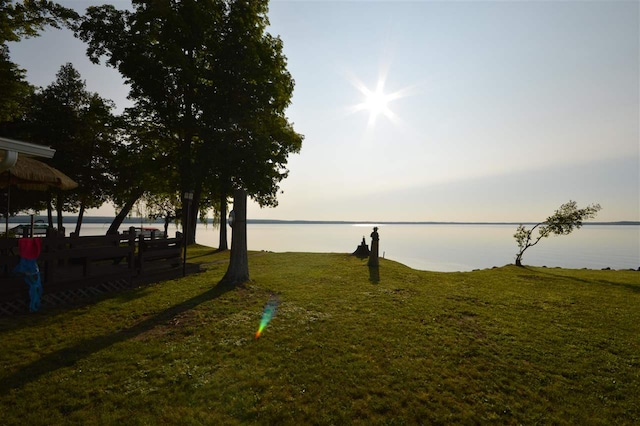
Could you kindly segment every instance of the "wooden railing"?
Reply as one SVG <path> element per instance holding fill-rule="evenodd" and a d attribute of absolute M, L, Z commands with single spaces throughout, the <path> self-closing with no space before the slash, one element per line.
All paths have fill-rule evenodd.
<path fill-rule="evenodd" d="M 94 285 L 111 280 L 126 280 L 130 283 L 140 277 L 157 272 L 178 269 L 182 263 L 181 254 L 183 240 L 179 235 L 175 238 L 145 239 L 143 234 L 136 237 L 135 229 L 130 229 L 128 233 L 117 235 L 69 237 L 59 236 L 52 232 L 42 239 L 42 251 L 37 260 L 40 271 L 44 294 Z M 19 261 L 18 238 L 10 239 L 0 239 L 0 301 L 28 297 L 28 287 L 21 278 L 13 274 L 13 269 Z"/>
<path fill-rule="evenodd" d="M 45 288 L 52 291 L 74 287 L 79 287 L 100 280 L 124 279 L 131 281 L 135 273 L 134 266 L 135 240 L 129 237 L 123 245 L 119 235 L 107 235 L 105 236 L 68 237 L 58 237 L 54 236 L 45 238 L 43 242 L 43 249 L 39 259 L 42 259 L 41 275 Z"/>
<path fill-rule="evenodd" d="M 156 239 L 152 237 L 151 239 L 145 239 L 143 235 L 138 236 L 138 248 L 136 265 L 138 274 L 143 274 L 149 270 L 153 270 L 170 268 L 176 268 L 180 266 L 182 262 L 182 254 L 183 240 L 181 236 L 176 236 L 176 238 L 170 238 Z"/>

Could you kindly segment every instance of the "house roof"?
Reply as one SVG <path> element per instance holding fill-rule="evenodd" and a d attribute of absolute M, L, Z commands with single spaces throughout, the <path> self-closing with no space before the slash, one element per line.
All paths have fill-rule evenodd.
<path fill-rule="evenodd" d="M 28 142 L 25 142 L 7 138 L 0 137 L 0 172 L 4 171 L 13 166 L 16 162 L 19 154 L 39 157 L 52 158 L 56 151 L 49 147 Z"/>

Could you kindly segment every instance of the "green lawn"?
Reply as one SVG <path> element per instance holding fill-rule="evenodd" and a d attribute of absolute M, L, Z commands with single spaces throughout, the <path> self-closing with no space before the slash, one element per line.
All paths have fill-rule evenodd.
<path fill-rule="evenodd" d="M 192 260 L 202 262 L 206 272 L 117 294 L 79 307 L 0 319 L 0 425 L 80 424 L 300 424 L 639 424 L 640 412 L 640 272 L 505 267 L 466 273 L 425 273 L 382 258 L 378 271 L 368 269 L 365 261 L 344 254 L 252 253 L 250 260 L 251 281 L 242 288 L 227 290 L 215 287 L 225 271 L 228 253 L 212 253 L 211 248 L 190 248 Z M 277 312 L 258 340 L 254 338 L 265 305 L 272 299 L 278 302 Z"/>

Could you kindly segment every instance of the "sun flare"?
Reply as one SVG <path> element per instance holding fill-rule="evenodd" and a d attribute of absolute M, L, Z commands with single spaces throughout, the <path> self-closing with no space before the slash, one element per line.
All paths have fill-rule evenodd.
<path fill-rule="evenodd" d="M 390 96 L 384 93 L 383 82 L 379 81 L 375 91 L 368 90 L 364 91 L 365 98 L 363 102 L 363 109 L 368 110 L 370 115 L 368 120 L 374 124 L 377 117 L 382 114 L 390 118 L 393 114 L 388 105 L 391 100 Z"/>
<path fill-rule="evenodd" d="M 383 116 L 396 125 L 399 121 L 398 116 L 391 110 L 390 103 L 395 100 L 409 95 L 409 88 L 389 93 L 385 92 L 385 75 L 381 75 L 378 80 L 374 90 L 370 89 L 361 81 L 356 76 L 349 79 L 353 86 L 357 88 L 364 97 L 361 103 L 355 105 L 350 108 L 350 113 L 355 113 L 361 111 L 365 111 L 369 113 L 368 128 L 372 129 L 375 124 L 378 117 Z"/>
<path fill-rule="evenodd" d="M 370 127 L 374 125 L 378 117 L 382 115 L 393 121 L 395 120 L 395 115 L 389 107 L 389 102 L 395 98 L 391 95 L 384 92 L 384 80 L 380 79 L 377 83 L 376 87 L 373 91 L 357 80 L 356 86 L 364 96 L 363 102 L 355 106 L 354 110 L 357 111 L 363 110 L 369 112 L 369 125 Z"/>

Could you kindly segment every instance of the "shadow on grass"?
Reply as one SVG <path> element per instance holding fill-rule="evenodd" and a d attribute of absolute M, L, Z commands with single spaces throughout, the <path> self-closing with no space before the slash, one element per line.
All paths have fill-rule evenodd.
<path fill-rule="evenodd" d="M 211 251 L 208 251 L 201 254 L 195 255 L 194 256 L 190 255 L 188 256 L 188 260 L 196 259 L 224 252 L 228 252 L 230 250 L 220 249 L 213 249 L 212 247 Z"/>
<path fill-rule="evenodd" d="M 605 285 L 609 286 L 620 287 L 631 291 L 636 293 L 640 293 L 640 273 L 638 273 L 638 284 L 616 282 L 608 280 L 602 279 L 585 279 L 559 273 L 544 271 L 537 269 L 535 270 L 525 267 L 523 268 L 531 272 L 538 273 L 554 277 L 561 278 L 585 284 L 591 284 L 596 283 Z"/>
<path fill-rule="evenodd" d="M 217 298 L 229 291 L 234 290 L 233 286 L 219 284 L 210 290 L 197 296 L 169 308 L 129 328 L 105 335 L 91 338 L 83 341 L 73 346 L 62 349 L 45 356 L 0 379 L 0 395 L 6 395 L 13 389 L 20 388 L 46 374 L 61 368 L 70 367 L 82 359 L 113 345 L 130 339 L 142 334 L 203 303 Z"/>
<path fill-rule="evenodd" d="M 153 291 L 152 285 L 161 283 L 170 279 L 182 278 L 182 274 L 180 270 L 179 276 L 166 276 L 160 277 L 156 276 L 146 279 L 143 277 L 134 277 L 132 286 L 125 288 L 106 290 L 100 285 L 97 286 L 105 291 L 96 294 L 88 291 L 85 296 L 66 302 L 60 302 L 60 304 L 44 305 L 38 312 L 28 312 L 25 307 L 25 311 L 10 315 L 6 315 L 0 316 L 0 339 L 4 332 L 11 331 L 16 331 L 25 328 L 39 325 L 47 322 L 57 315 L 63 313 L 68 319 L 77 316 L 84 315 L 83 309 L 104 300 L 114 300 L 124 302 L 129 302 L 144 297 L 149 293 Z M 187 263 L 187 276 L 203 271 L 192 272 L 194 264 Z M 93 287 L 88 284 L 87 288 Z M 198 268 L 200 264 L 195 264 Z"/>
<path fill-rule="evenodd" d="M 369 272 L 369 279 L 371 283 L 378 284 L 380 281 L 380 274 L 379 267 L 377 266 L 368 266 Z"/>

